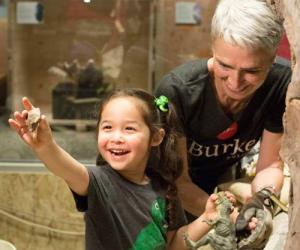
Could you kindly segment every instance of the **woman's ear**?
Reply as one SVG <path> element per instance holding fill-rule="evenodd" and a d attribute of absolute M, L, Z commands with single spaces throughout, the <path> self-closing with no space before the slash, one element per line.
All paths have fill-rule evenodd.
<path fill-rule="evenodd" d="M 161 128 L 156 132 L 154 134 L 151 142 L 151 146 L 156 146 L 160 145 L 164 138 L 165 134 L 165 130 Z"/>
<path fill-rule="evenodd" d="M 213 69 L 214 57 L 212 57 L 208 59 L 207 64 L 208 69 L 209 73 L 213 73 Z"/>

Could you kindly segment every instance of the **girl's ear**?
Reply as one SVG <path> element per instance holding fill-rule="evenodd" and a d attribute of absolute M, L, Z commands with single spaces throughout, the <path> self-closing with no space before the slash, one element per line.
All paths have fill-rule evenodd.
<path fill-rule="evenodd" d="M 151 146 L 156 146 L 160 145 L 163 140 L 163 139 L 165 135 L 165 130 L 161 128 L 153 135 L 153 137 L 151 142 Z"/>

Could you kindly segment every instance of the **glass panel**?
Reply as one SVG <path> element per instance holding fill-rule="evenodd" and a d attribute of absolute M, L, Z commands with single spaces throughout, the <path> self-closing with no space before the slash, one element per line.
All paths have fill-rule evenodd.
<path fill-rule="evenodd" d="M 7 124 L 7 113 L 8 113 L 6 105 L 6 101 L 8 98 L 7 93 L 8 89 L 7 78 L 7 25 L 7 1 L 1 0 L 0 3 L 0 141 L 1 145 L 0 156 L 0 161 L 4 156 L 8 148 L 6 145 L 10 138 L 4 137 L 7 133 L 8 129 Z"/>
<path fill-rule="evenodd" d="M 95 128 L 97 116 L 97 105 L 104 94 L 117 87 L 138 87 L 146 89 L 150 88 L 148 80 L 149 70 L 149 22 L 151 14 L 150 9 L 151 1 L 107 1 L 54 0 L 41 2 L 25 1 L 10 1 L 8 25 L 9 29 L 9 96 L 6 100 L 7 112 L 21 109 L 21 98 L 27 95 L 35 106 L 40 108 L 47 117 L 53 129 L 55 137 L 59 144 L 79 160 L 91 162 L 95 162 L 97 150 L 95 136 Z M 5 116 L 1 125 L 1 141 L 5 142 L 5 146 L 0 152 L 0 160 L 36 160 L 34 156 L 7 125 L 7 120 Z"/>
<path fill-rule="evenodd" d="M 22 109 L 21 100 L 23 96 L 29 97 L 35 107 L 39 107 L 49 120 L 55 137 L 59 144 L 78 160 L 94 164 L 97 153 L 95 130 L 97 115 L 97 106 L 104 94 L 115 88 L 134 87 L 142 88 L 151 92 L 165 73 L 181 63 L 201 57 L 210 57 L 210 21 L 217 1 L 206 0 L 190 2 L 186 1 L 181 2 L 158 0 L 67 0 L 33 1 L 13 0 L 7 6 L 5 1 L 0 1 L 1 6 L 8 7 L 8 18 L 2 18 L 5 27 L 1 29 L 1 57 L 0 64 L 2 75 L 8 78 L 8 84 L 1 84 L 1 105 L 0 136 L 1 140 L 0 161 L 37 161 L 34 155 L 8 125 L 7 120 L 13 111 Z M 5 45 L 5 29 L 7 29 L 7 45 Z M 8 58 L 8 71 L 6 67 L 6 58 Z"/>

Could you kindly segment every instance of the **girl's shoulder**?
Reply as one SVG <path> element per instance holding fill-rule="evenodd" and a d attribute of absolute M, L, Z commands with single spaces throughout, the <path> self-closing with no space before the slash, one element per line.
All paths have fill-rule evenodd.
<path fill-rule="evenodd" d="M 87 168 L 89 175 L 91 178 L 92 179 L 102 180 L 114 178 L 118 178 L 118 174 L 107 164 L 106 164 L 99 166 L 100 165 L 88 166 L 87 167 Z"/>

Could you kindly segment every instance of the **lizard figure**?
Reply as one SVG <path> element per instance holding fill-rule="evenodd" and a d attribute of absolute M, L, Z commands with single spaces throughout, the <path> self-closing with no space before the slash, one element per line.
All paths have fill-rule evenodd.
<path fill-rule="evenodd" d="M 218 192 L 217 194 L 216 207 L 218 215 L 215 220 L 203 220 L 210 225 L 212 225 L 214 230 L 212 230 L 197 242 L 190 240 L 187 234 L 184 234 L 184 240 L 186 245 L 189 250 L 196 250 L 202 246 L 208 244 L 210 244 L 213 249 L 218 250 L 236 250 L 237 246 L 235 230 L 235 225 L 231 222 L 230 215 L 232 211 L 232 205 L 230 201 L 226 196 L 225 192 Z"/>
<path fill-rule="evenodd" d="M 250 218 L 254 217 L 257 218 L 257 224 L 255 229 L 251 233 L 247 233 L 244 235 L 240 234 L 239 230 L 235 231 L 237 232 L 238 249 L 252 249 L 250 250 L 258 249 L 262 249 L 268 240 L 272 231 L 272 224 L 273 226 L 272 217 L 272 210 L 274 210 L 274 203 L 279 204 L 281 207 L 282 205 L 280 202 L 272 192 L 269 189 L 265 188 L 260 191 L 256 193 L 252 199 L 251 205 L 247 204 L 244 208 L 245 209 L 244 214 L 244 218 Z M 241 228 L 241 226 L 245 227 L 248 222 L 247 219 L 243 221 L 238 219 L 236 223 L 236 229 Z"/>

